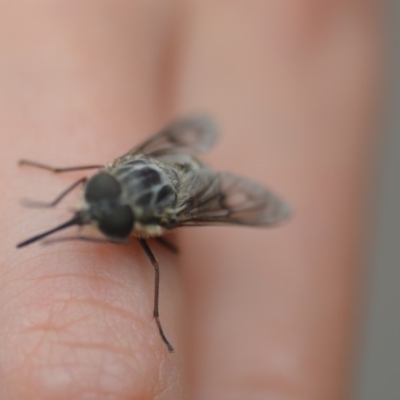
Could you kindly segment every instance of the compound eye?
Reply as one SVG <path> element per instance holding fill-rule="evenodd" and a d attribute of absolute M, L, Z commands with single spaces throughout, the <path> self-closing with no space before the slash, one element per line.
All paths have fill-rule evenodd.
<path fill-rule="evenodd" d="M 107 173 L 101 172 L 92 177 L 88 182 L 85 189 L 85 197 L 87 201 L 97 201 L 107 199 L 112 199 L 118 197 L 121 193 L 121 187 L 119 182 L 111 175 Z"/>
<path fill-rule="evenodd" d="M 102 217 L 99 221 L 99 228 L 106 236 L 111 237 L 123 239 L 128 237 L 131 232 L 133 228 L 134 222 L 134 217 L 131 208 L 127 205 L 123 206 L 119 206 L 115 208 L 110 212 L 102 216 Z"/>

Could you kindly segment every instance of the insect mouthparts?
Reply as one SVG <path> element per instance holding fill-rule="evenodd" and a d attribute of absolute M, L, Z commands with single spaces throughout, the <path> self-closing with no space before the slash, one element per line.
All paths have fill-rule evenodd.
<path fill-rule="evenodd" d="M 15 247 L 19 248 L 24 247 L 33 243 L 56 232 L 60 231 L 72 226 L 77 225 L 82 225 L 82 219 L 80 215 L 76 214 L 71 219 L 60 225 L 54 228 L 37 235 L 34 236 L 20 243 Z"/>

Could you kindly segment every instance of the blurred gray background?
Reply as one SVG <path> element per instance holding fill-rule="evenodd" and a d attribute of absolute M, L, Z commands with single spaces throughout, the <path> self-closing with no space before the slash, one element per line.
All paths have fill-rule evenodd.
<path fill-rule="evenodd" d="M 367 290 L 366 330 L 362 344 L 361 350 L 357 400 L 400 400 L 400 234 L 400 88 L 400 1 L 394 1 L 390 4 L 395 10 L 394 18 L 388 26 L 394 29 L 389 33 L 392 41 L 393 57 L 396 75 L 388 79 L 389 84 L 394 83 L 392 87 L 394 98 L 390 105 L 389 120 L 382 134 L 388 133 L 387 141 L 382 155 L 382 172 L 378 186 L 380 193 L 376 198 L 379 202 L 375 246 Z"/>

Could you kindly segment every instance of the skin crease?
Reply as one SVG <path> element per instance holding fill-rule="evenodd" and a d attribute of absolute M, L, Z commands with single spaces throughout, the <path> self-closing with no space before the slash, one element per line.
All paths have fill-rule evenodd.
<path fill-rule="evenodd" d="M 13 399 L 208 399 L 347 399 L 350 394 L 363 280 L 370 173 L 373 168 L 379 87 L 380 12 L 383 3 L 355 1 L 314 1 L 226 2 L 222 1 L 110 2 L 105 0 L 80 2 L 42 0 L 34 2 L 0 2 L 0 103 L 2 183 L 0 290 L 0 399 Z M 228 170 L 263 182 L 286 198 L 294 208 L 294 218 L 276 229 L 214 228 L 182 229 L 171 237 L 183 249 L 178 258 L 155 243 L 150 243 L 161 264 L 161 321 L 176 353 L 168 355 L 152 319 L 153 269 L 138 245 L 120 246 L 68 242 L 44 246 L 37 244 L 17 251 L 14 244 L 66 220 L 78 196 L 76 192 L 54 210 L 23 209 L 19 204 L 22 197 L 48 201 L 87 172 L 54 176 L 44 171 L 16 167 L 17 160 L 23 157 L 59 166 L 106 163 L 137 144 L 174 117 L 204 110 L 215 116 L 224 132 L 217 148 L 204 158 L 217 169 Z"/>

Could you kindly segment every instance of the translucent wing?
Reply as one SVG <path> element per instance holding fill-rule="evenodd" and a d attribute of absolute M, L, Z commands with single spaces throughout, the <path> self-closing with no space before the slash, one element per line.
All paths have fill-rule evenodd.
<path fill-rule="evenodd" d="M 204 115 L 198 115 L 178 120 L 168 125 L 158 133 L 153 136 L 142 144 L 132 149 L 128 154 L 143 154 L 147 156 L 158 156 L 168 154 L 192 154 L 205 152 L 211 148 L 217 139 L 217 128 L 212 119 Z"/>
<path fill-rule="evenodd" d="M 275 224 L 290 216 L 290 209 L 286 204 L 271 192 L 262 186 L 246 179 L 229 173 L 218 173 L 211 170 L 199 170 L 194 173 L 187 185 L 187 189 L 190 193 L 184 203 L 182 212 L 178 214 L 178 224 L 182 226 L 199 225 L 218 225 L 233 224 L 253 226 L 267 226 Z"/>

